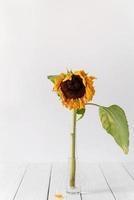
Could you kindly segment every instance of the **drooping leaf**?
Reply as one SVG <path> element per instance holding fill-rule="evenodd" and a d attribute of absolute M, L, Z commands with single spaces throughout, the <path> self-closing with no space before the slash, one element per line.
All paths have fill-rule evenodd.
<path fill-rule="evenodd" d="M 85 113 L 85 108 L 80 108 L 82 109 L 77 109 L 76 113 L 78 116 L 78 117 L 77 121 L 83 118 L 83 117 Z"/>
<path fill-rule="evenodd" d="M 102 125 L 105 130 L 114 137 L 114 139 L 118 145 L 122 148 L 125 154 L 127 154 L 129 149 L 129 132 L 128 125 L 125 113 L 123 109 L 117 105 L 111 105 L 110 107 L 106 107 L 100 106 L 99 109 L 99 114 Z"/>
<path fill-rule="evenodd" d="M 50 75 L 46 77 L 53 83 L 55 83 L 55 79 L 59 76 L 57 75 Z"/>

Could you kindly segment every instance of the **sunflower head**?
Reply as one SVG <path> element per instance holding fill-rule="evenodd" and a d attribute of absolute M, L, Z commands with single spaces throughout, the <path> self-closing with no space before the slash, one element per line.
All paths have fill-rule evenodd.
<path fill-rule="evenodd" d="M 54 83 L 54 87 L 53 88 L 56 93 L 57 91 L 57 93 L 61 100 L 64 106 L 71 110 L 72 109 L 79 109 L 84 108 L 87 103 L 92 100 L 93 97 L 95 93 L 95 90 L 93 86 L 93 80 L 96 78 L 92 76 L 90 76 L 87 74 L 82 70 L 78 71 L 76 71 L 74 72 L 70 71 L 66 73 L 67 74 L 62 73 L 58 75 L 52 76 L 48 76 L 49 79 Z"/>

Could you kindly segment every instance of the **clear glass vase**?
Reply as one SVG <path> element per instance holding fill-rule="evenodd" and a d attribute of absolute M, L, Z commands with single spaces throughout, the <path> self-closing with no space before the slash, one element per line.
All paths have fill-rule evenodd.
<path fill-rule="evenodd" d="M 79 172 L 78 167 L 79 169 L 78 160 L 76 154 L 76 121 L 77 113 L 76 115 L 77 110 L 75 109 L 73 109 L 72 122 L 72 129 L 71 138 L 70 142 L 71 140 L 70 148 L 71 146 L 70 150 L 72 151 L 69 152 L 71 156 L 70 157 L 68 160 L 68 165 L 67 170 L 68 168 L 67 175 L 67 186 L 66 191 L 67 193 L 76 194 L 80 193 L 79 176 Z"/>
<path fill-rule="evenodd" d="M 66 192 L 70 194 L 79 194 L 81 192 L 80 181 L 79 166 L 78 158 L 75 158 L 75 161 L 74 158 L 73 159 L 72 157 L 68 159 L 67 173 L 67 177 L 66 184 L 67 182 L 66 188 Z"/>

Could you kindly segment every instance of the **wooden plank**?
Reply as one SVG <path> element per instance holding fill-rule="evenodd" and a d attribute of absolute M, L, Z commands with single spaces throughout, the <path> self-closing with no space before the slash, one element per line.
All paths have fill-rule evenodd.
<path fill-rule="evenodd" d="M 82 196 L 82 200 L 90 200 L 88 199 L 97 200 L 113 200 L 115 199 L 112 194 L 109 188 L 101 171 L 98 165 L 96 164 L 82 163 L 84 164 L 80 164 L 80 170 L 79 168 L 81 186 Z"/>
<path fill-rule="evenodd" d="M 47 200 L 49 186 L 49 182 L 50 176 L 51 168 L 50 164 L 30 164 L 28 168 L 24 178 L 18 191 L 16 195 L 15 200 Z"/>
<path fill-rule="evenodd" d="M 67 182 L 67 165 L 66 163 L 62 163 L 58 162 L 60 163 L 54 163 L 52 169 L 51 180 L 49 194 L 49 200 L 55 200 L 56 198 L 55 199 L 55 194 L 62 194 L 64 197 L 64 199 L 69 200 L 80 200 L 81 198 L 81 196 L 79 195 L 72 195 L 66 194 Z"/>
<path fill-rule="evenodd" d="M 134 200 L 134 183 L 133 179 L 129 176 L 125 169 L 124 169 L 120 163 L 109 163 L 105 164 L 101 164 L 102 172 L 103 170 L 104 175 L 106 178 L 110 187 L 114 194 L 116 198 L 116 199 L 121 200 Z"/>
<path fill-rule="evenodd" d="M 13 200 L 17 191 L 22 180 L 25 172 L 26 167 L 25 165 L 11 164 L 0 164 L 0 200 Z"/>

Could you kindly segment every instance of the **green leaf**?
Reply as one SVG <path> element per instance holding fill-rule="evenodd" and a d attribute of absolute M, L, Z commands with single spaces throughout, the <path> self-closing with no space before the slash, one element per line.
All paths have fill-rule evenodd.
<path fill-rule="evenodd" d="M 83 109 L 77 109 L 76 114 L 80 117 L 78 117 L 77 121 L 83 118 L 83 117 L 85 113 L 85 108 L 81 108 Z"/>
<path fill-rule="evenodd" d="M 57 75 L 50 75 L 46 77 L 52 82 L 55 83 L 55 79 L 59 76 Z"/>
<path fill-rule="evenodd" d="M 99 109 L 99 113 L 101 122 L 103 127 L 107 132 L 113 136 L 116 142 L 123 150 L 125 154 L 127 154 L 129 150 L 129 132 L 128 125 L 125 113 L 123 109 L 117 105 L 111 105 L 110 107 L 106 107 L 100 106 Z"/>

